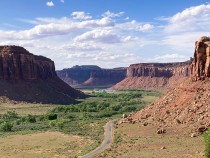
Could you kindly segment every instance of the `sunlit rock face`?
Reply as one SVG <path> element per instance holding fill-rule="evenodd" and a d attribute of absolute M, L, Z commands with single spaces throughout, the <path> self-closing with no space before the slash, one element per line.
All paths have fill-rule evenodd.
<path fill-rule="evenodd" d="M 206 77 L 210 77 L 210 38 L 205 36 L 201 37 L 200 37 L 198 41 L 195 42 L 195 46 L 194 59 L 192 66 L 192 75 L 196 81 L 197 80 L 205 79 Z"/>

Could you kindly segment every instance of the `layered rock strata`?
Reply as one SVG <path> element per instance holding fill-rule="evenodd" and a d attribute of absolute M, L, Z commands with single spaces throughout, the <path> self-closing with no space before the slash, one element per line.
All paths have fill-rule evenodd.
<path fill-rule="evenodd" d="M 177 84 L 182 82 L 184 80 L 190 76 L 191 70 L 191 64 L 192 60 L 186 62 L 170 63 L 148 63 L 134 64 L 128 67 L 127 72 L 126 78 L 111 88 L 115 89 L 144 89 L 163 90 L 172 87 Z"/>
<path fill-rule="evenodd" d="M 0 96 L 4 96 L 12 100 L 19 101 L 33 102 L 40 103 L 65 104 L 76 103 L 75 98 L 84 97 L 84 94 L 72 88 L 65 83 L 57 77 L 55 70 L 54 62 L 46 57 L 33 55 L 23 48 L 18 46 L 0 46 L 0 85 L 1 87 L 0 92 Z"/>

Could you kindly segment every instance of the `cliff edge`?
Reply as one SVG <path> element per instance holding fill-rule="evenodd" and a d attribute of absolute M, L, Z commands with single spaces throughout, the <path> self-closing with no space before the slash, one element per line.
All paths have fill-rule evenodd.
<path fill-rule="evenodd" d="M 0 46 L 0 85 L 1 87 L 0 92 L 0 96 L 4 96 L 12 100 L 17 101 L 21 101 L 41 103 L 63 104 L 67 104 L 74 103 L 76 98 L 84 97 L 84 94 L 70 87 L 57 77 L 55 70 L 54 62 L 46 57 L 41 56 L 37 56 L 30 53 L 22 47 L 16 46 Z"/>

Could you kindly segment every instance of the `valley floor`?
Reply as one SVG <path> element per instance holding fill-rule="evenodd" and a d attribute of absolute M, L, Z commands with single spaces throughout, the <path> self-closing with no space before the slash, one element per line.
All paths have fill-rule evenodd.
<path fill-rule="evenodd" d="M 63 158 L 78 158 L 88 153 L 100 145 L 103 139 L 104 130 L 104 126 L 108 121 L 119 118 L 125 113 L 129 114 L 131 112 L 143 108 L 144 106 L 158 98 L 161 94 L 150 91 L 120 91 L 116 93 L 108 93 L 89 91 L 90 97 L 84 100 L 80 100 L 80 104 L 67 106 L 59 105 L 33 104 L 21 103 L 14 102 L 2 103 L 0 105 L 0 157 L 7 158 Z M 51 118 L 55 116 L 57 118 Z"/>
<path fill-rule="evenodd" d="M 167 128 L 166 134 L 160 134 L 160 135 L 156 133 L 157 126 L 140 126 L 140 124 L 131 124 L 125 123 L 127 124 L 122 124 L 115 127 L 115 135 L 114 142 L 111 148 L 107 150 L 101 154 L 95 157 L 96 158 L 154 158 L 188 158 L 186 157 L 195 158 L 204 158 L 204 139 L 202 135 L 196 137 L 192 137 L 184 131 L 180 130 L 179 127 Z"/>

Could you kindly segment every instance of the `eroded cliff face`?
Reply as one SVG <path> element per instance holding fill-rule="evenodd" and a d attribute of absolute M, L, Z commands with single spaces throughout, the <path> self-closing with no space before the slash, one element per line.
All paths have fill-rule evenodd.
<path fill-rule="evenodd" d="M 167 88 L 177 84 L 181 82 L 190 76 L 191 72 L 191 64 L 192 60 L 186 62 L 168 63 L 148 63 L 134 64 L 128 67 L 127 72 L 126 78 L 122 81 L 114 86 L 113 89 L 146 89 L 163 90 Z"/>
<path fill-rule="evenodd" d="M 12 100 L 17 101 L 21 101 L 41 103 L 64 104 L 76 103 L 75 98 L 85 97 L 85 95 L 79 91 L 72 88 L 65 83 L 59 78 L 57 76 L 55 69 L 54 62 L 46 57 L 41 56 L 37 56 L 30 53 L 22 47 L 16 46 L 0 46 L 0 96 L 4 96 Z"/>
<path fill-rule="evenodd" d="M 60 71 L 57 71 L 58 76 L 64 81 L 68 84 L 74 87 L 78 87 L 80 88 L 85 86 L 86 87 L 95 87 L 93 86 L 107 87 L 111 86 L 119 82 L 125 78 L 126 74 L 126 68 L 107 69 L 103 69 L 97 66 L 89 65 L 85 65 L 87 66 L 75 66 L 71 68 L 67 69 L 64 69 Z"/>
<path fill-rule="evenodd" d="M 192 76 L 193 76 L 195 80 L 199 80 L 204 79 L 207 77 L 210 77 L 210 38 L 205 36 L 203 36 L 197 41 L 196 41 L 195 45 L 194 60 L 192 66 Z"/>
<path fill-rule="evenodd" d="M 41 56 L 37 56 L 30 53 L 28 51 L 21 47 L 15 46 L 0 46 L 0 79 L 13 80 L 25 80 L 44 79 L 56 77 L 54 62 L 51 60 L 47 58 Z"/>

